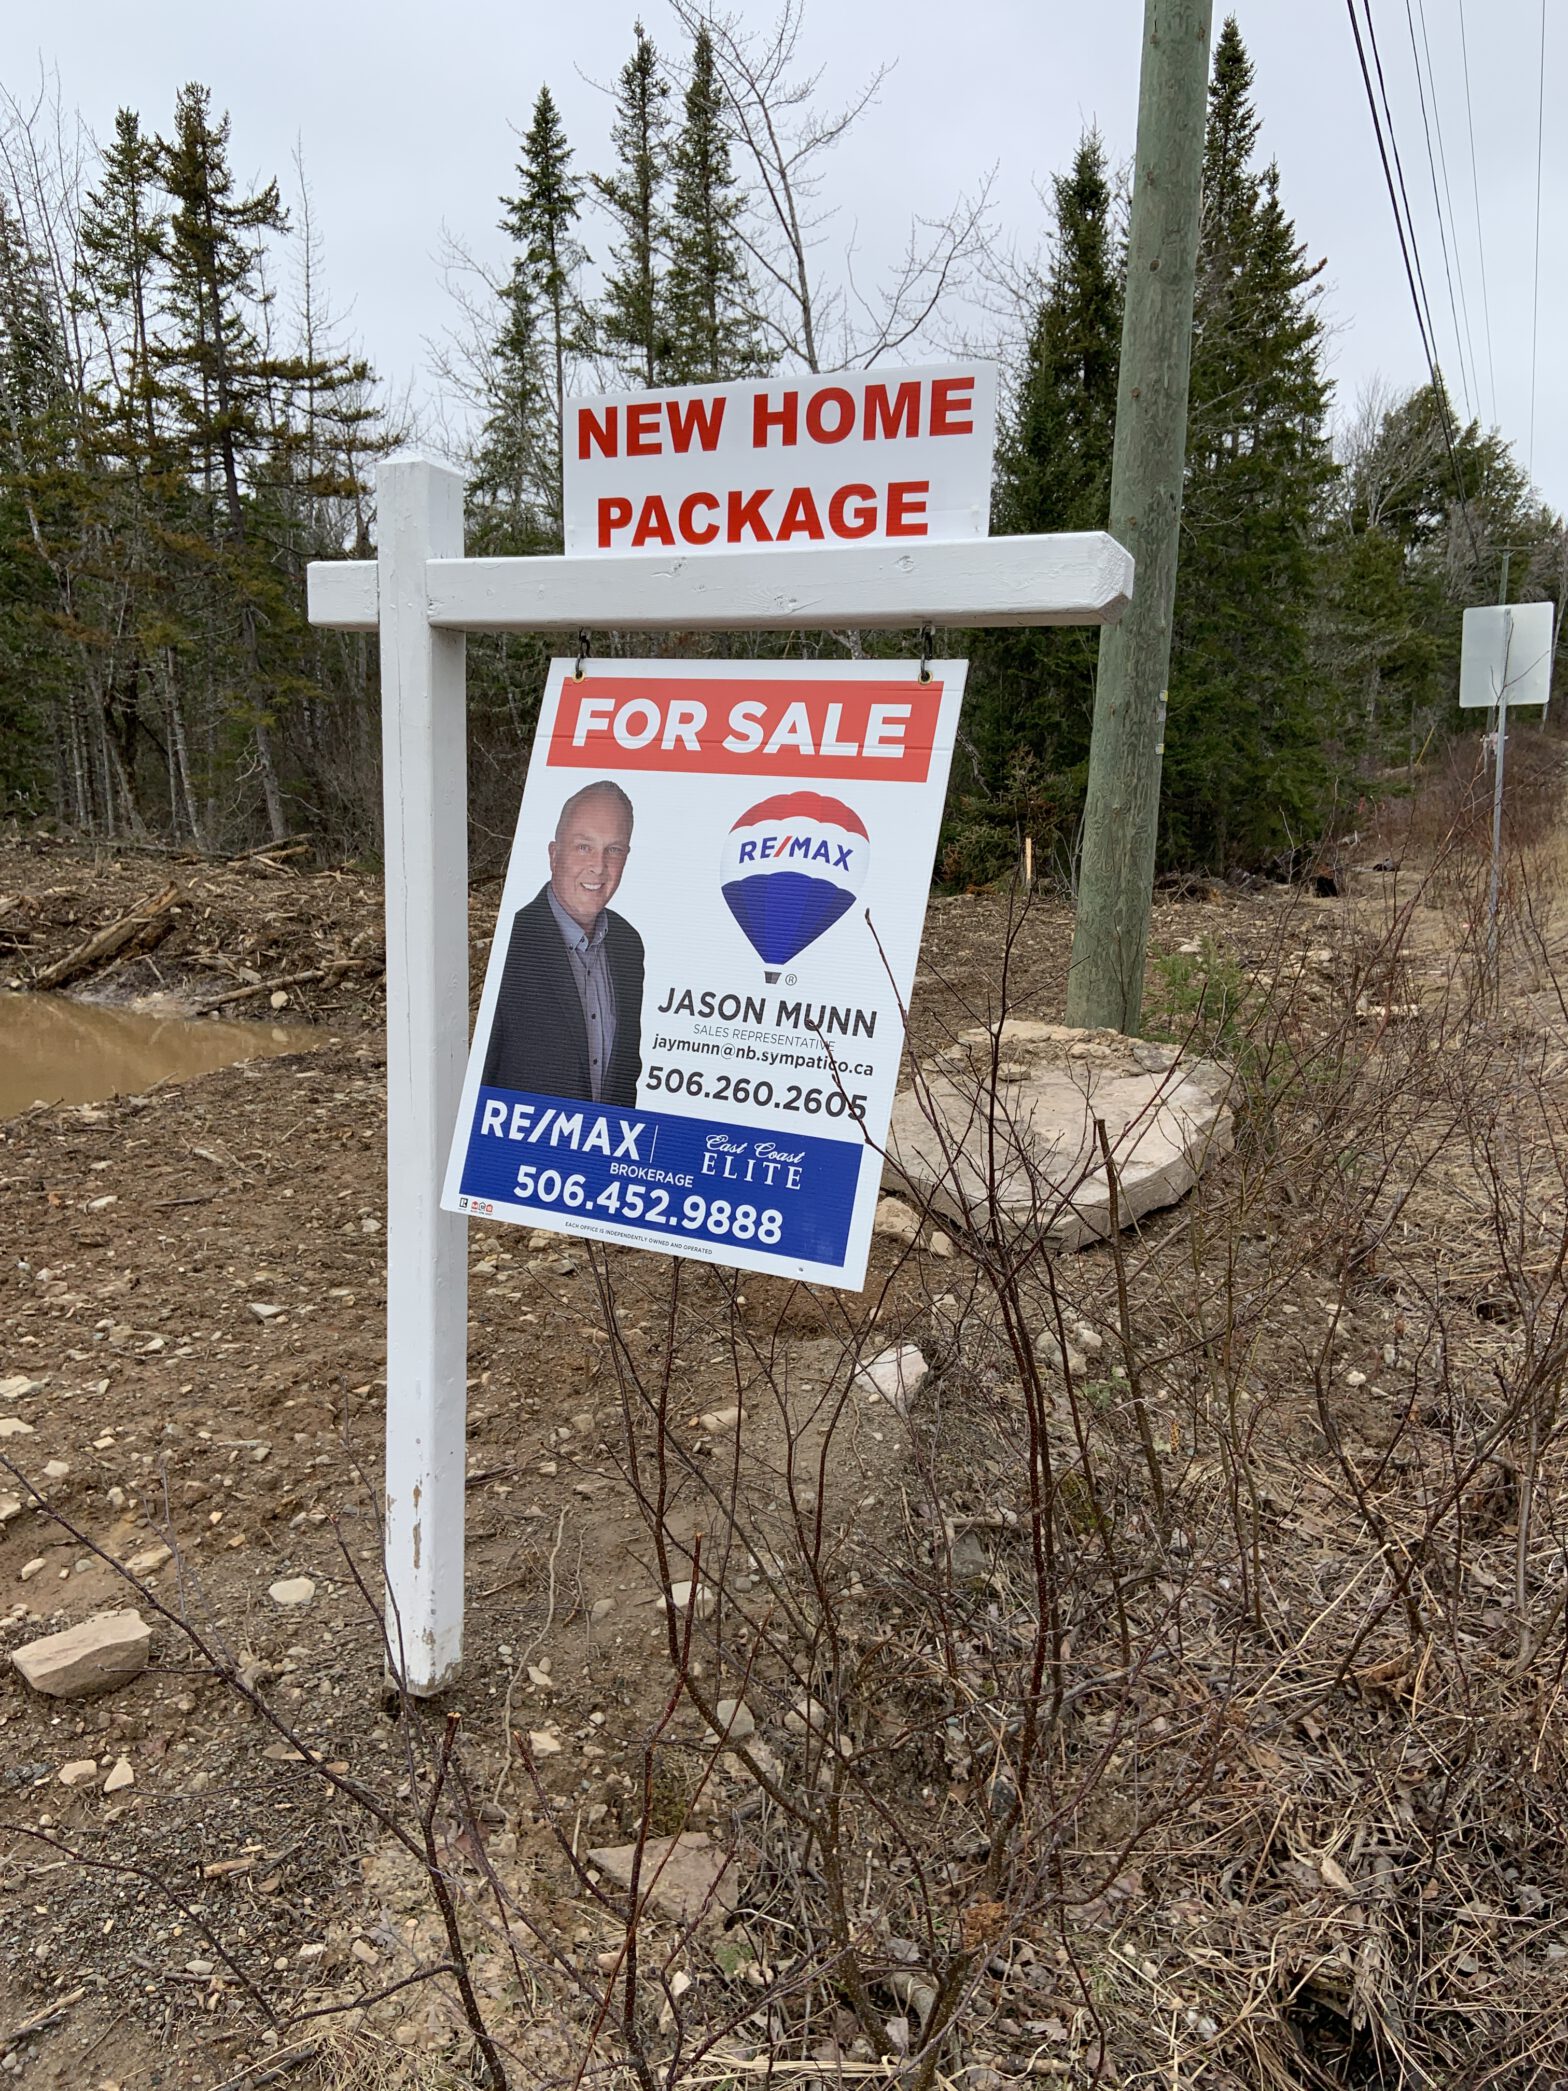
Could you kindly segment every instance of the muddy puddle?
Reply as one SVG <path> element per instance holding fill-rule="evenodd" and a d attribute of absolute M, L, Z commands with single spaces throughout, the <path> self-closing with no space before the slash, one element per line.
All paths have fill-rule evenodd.
<path fill-rule="evenodd" d="M 86 1004 L 64 996 L 0 992 L 0 1118 L 12 1116 L 36 1103 L 86 1103 L 143 1091 L 160 1078 L 185 1079 L 238 1061 L 315 1048 L 327 1042 L 326 1033 L 308 1027 L 158 1016 Z"/>

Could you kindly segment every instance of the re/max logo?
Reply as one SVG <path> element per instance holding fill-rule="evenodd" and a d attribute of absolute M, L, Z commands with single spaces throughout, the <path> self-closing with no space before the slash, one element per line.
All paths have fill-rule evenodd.
<path fill-rule="evenodd" d="M 804 836 L 785 836 L 745 840 L 738 846 L 737 863 L 744 863 L 787 857 L 829 864 L 831 869 L 851 869 L 852 846 Z"/>

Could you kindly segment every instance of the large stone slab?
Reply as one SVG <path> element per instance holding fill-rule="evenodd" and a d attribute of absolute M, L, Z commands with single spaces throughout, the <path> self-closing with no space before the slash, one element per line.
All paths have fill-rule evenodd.
<path fill-rule="evenodd" d="M 638 1873 L 639 1890 L 655 1908 L 684 1925 L 725 1916 L 737 1903 L 737 1887 L 724 1850 L 702 1832 L 686 1832 L 673 1837 L 649 1837 L 643 1845 Z M 630 1887 L 639 1852 L 636 1844 L 592 1849 L 587 1858 L 623 1888 Z"/>
<path fill-rule="evenodd" d="M 1069 1250 L 1111 1234 L 1111 1193 L 1094 1122 L 1104 1120 L 1113 1158 L 1121 1224 L 1184 1197 L 1206 1165 L 1234 1144 L 1228 1071 L 1172 1046 L 1025 1019 L 1007 1019 L 999 1030 L 972 1029 L 921 1068 L 919 1081 L 895 1099 L 888 1143 L 888 1178 L 972 1231 L 985 1232 L 993 1195 L 1003 1223 L 1013 1231 Z"/>
<path fill-rule="evenodd" d="M 11 1661 L 28 1684 L 39 1693 L 58 1698 L 78 1698 L 117 1688 L 138 1677 L 148 1662 L 150 1628 L 133 1610 L 98 1614 L 70 1629 L 34 1641 L 13 1651 Z"/>

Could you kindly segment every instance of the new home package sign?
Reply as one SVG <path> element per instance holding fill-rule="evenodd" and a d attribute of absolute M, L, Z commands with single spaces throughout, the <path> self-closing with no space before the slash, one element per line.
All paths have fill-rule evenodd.
<path fill-rule="evenodd" d="M 876 1200 L 966 664 L 898 662 L 644 661 L 552 663 L 492 946 L 444 1194 L 447 1209 L 854 1288 L 863 1282 Z"/>
<path fill-rule="evenodd" d="M 567 554 L 682 553 L 984 537 L 988 529 L 997 393 L 995 365 L 969 362 L 904 370 L 805 375 L 567 401 L 563 464 L 564 534 Z"/>

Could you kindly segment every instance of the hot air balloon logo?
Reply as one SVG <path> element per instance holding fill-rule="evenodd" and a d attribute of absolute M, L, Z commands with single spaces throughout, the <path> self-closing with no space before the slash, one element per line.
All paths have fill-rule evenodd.
<path fill-rule="evenodd" d="M 723 895 L 739 926 L 762 959 L 769 984 L 777 980 L 782 967 L 825 932 L 850 909 L 862 889 L 869 869 L 869 840 L 862 818 L 843 802 L 803 790 L 779 795 L 751 807 L 736 820 L 726 841 L 721 873 Z"/>

